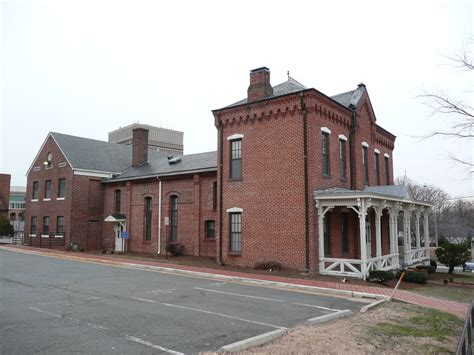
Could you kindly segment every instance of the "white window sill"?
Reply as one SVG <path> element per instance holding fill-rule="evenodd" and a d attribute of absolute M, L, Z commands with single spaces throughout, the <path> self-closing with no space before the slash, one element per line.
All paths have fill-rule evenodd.
<path fill-rule="evenodd" d="M 61 235 L 55 235 L 54 238 L 62 238 L 65 236 Z"/>
<path fill-rule="evenodd" d="M 51 198 L 44 198 L 43 201 L 51 201 Z"/>
<path fill-rule="evenodd" d="M 42 233 L 41 237 L 44 238 L 49 238 L 49 235 L 43 235 Z"/>
<path fill-rule="evenodd" d="M 33 234 L 28 237 L 32 238 L 36 238 L 36 234 Z"/>
<path fill-rule="evenodd" d="M 38 199 L 32 199 L 31 202 L 38 202 Z"/>
<path fill-rule="evenodd" d="M 57 200 L 63 200 L 66 198 L 62 197 L 58 197 L 58 198 L 55 199 Z"/>

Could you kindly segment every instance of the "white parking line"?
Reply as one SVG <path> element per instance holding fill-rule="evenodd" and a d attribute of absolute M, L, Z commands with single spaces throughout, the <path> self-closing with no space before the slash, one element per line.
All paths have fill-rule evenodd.
<path fill-rule="evenodd" d="M 132 336 L 125 335 L 125 338 L 128 340 L 144 345 L 160 350 L 167 353 L 178 355 L 184 355 L 183 353 L 168 349 L 152 343 L 136 337 Z"/>
<path fill-rule="evenodd" d="M 173 304 L 166 303 L 153 300 L 146 299 L 135 297 L 131 297 L 131 298 L 142 301 L 146 302 L 159 304 L 164 306 L 177 308 L 197 312 L 213 315 L 225 318 L 237 320 L 245 322 L 259 325 L 266 326 L 278 329 L 286 329 L 288 328 L 268 323 L 255 321 L 238 317 L 228 315 L 216 312 L 185 306 Z"/>
<path fill-rule="evenodd" d="M 337 309 L 307 304 L 301 303 L 289 302 L 282 300 L 257 296 L 255 296 L 244 294 L 229 292 L 215 290 L 202 288 L 198 287 L 195 287 L 195 289 L 210 292 L 231 295 L 240 297 L 257 299 L 276 302 L 281 303 L 286 303 L 299 306 L 314 308 L 320 309 L 333 312 L 338 312 L 342 310 Z"/>
<path fill-rule="evenodd" d="M 34 307 L 28 307 L 28 309 L 41 313 L 57 318 L 64 318 L 61 315 L 57 314 L 47 311 Z"/>

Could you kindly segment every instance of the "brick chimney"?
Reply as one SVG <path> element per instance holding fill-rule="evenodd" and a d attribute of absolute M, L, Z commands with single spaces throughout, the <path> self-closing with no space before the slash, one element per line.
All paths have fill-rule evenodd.
<path fill-rule="evenodd" d="M 266 67 L 262 67 L 250 71 L 250 84 L 248 88 L 248 102 L 260 100 L 273 95 L 273 89 L 270 83 L 270 70 Z"/>
<path fill-rule="evenodd" d="M 134 128 L 133 131 L 132 154 L 132 166 L 134 167 L 142 165 L 148 161 L 148 130 L 143 128 Z"/>

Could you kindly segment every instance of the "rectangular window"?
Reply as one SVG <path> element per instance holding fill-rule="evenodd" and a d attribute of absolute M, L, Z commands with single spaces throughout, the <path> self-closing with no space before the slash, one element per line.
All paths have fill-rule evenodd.
<path fill-rule="evenodd" d="M 374 153 L 374 166 L 376 178 L 376 182 L 379 187 L 380 184 L 380 176 L 379 159 L 379 155 L 378 153 Z"/>
<path fill-rule="evenodd" d="M 206 222 L 205 220 L 205 238 L 212 239 L 216 238 L 215 237 L 215 221 L 211 220 L 207 220 Z"/>
<path fill-rule="evenodd" d="M 65 196 L 65 181 L 67 181 L 63 178 L 62 178 L 58 180 L 58 198 L 64 198 Z"/>
<path fill-rule="evenodd" d="M 231 213 L 229 214 L 230 226 L 230 252 L 241 253 L 241 213 Z"/>
<path fill-rule="evenodd" d="M 322 158 L 323 168 L 322 166 L 323 171 L 323 175 L 330 175 L 330 168 L 329 163 L 330 165 L 329 158 L 329 134 L 326 132 L 322 132 Z"/>
<path fill-rule="evenodd" d="M 331 227 L 330 229 L 331 219 L 331 212 L 327 212 L 325 216 L 324 217 L 324 254 L 326 257 L 331 255 L 331 240 L 330 233 Z"/>
<path fill-rule="evenodd" d="M 364 146 L 362 149 L 362 158 L 364 173 L 364 183 L 365 185 L 369 185 L 369 177 L 368 158 L 368 148 Z"/>
<path fill-rule="evenodd" d="M 46 199 L 50 199 L 51 197 L 51 180 L 46 180 L 45 183 L 45 187 L 44 198 Z"/>
<path fill-rule="evenodd" d="M 349 251 L 349 244 L 348 225 L 348 213 L 343 213 L 341 214 L 341 218 L 342 238 L 342 252 L 344 253 L 348 253 Z"/>
<path fill-rule="evenodd" d="M 213 210 L 216 210 L 217 208 L 217 182 L 213 182 L 212 197 L 213 195 Z"/>
<path fill-rule="evenodd" d="M 50 218 L 49 216 L 45 216 L 44 218 L 43 216 L 43 235 L 49 235 L 50 231 Z"/>
<path fill-rule="evenodd" d="M 170 199 L 170 211 L 171 231 L 171 241 L 174 242 L 178 240 L 178 197 L 173 195 Z"/>
<path fill-rule="evenodd" d="M 151 241 L 151 237 L 152 217 L 152 198 L 150 197 L 146 197 L 145 200 L 145 232 L 144 239 L 147 241 Z"/>
<path fill-rule="evenodd" d="M 242 141 L 243 140 L 239 139 L 238 140 L 234 140 L 230 141 L 231 148 L 230 167 L 230 179 L 233 180 L 240 180 L 242 177 Z"/>
<path fill-rule="evenodd" d="M 386 185 L 390 185 L 390 180 L 389 163 L 389 159 L 386 155 L 384 158 L 385 174 L 386 181 Z"/>
<path fill-rule="evenodd" d="M 64 235 L 64 216 L 57 216 L 56 229 L 56 235 L 60 235 L 60 236 Z"/>
<path fill-rule="evenodd" d="M 116 213 L 120 213 L 121 211 L 121 190 L 115 190 L 114 193 L 114 210 Z"/>
<path fill-rule="evenodd" d="M 37 230 L 37 218 L 36 216 L 32 216 L 31 218 L 30 233 L 31 236 L 36 236 Z"/>
<path fill-rule="evenodd" d="M 341 179 L 345 179 L 347 178 L 346 173 L 346 141 L 341 139 L 339 141 L 339 149 L 340 169 L 340 173 Z"/>
<path fill-rule="evenodd" d="M 33 200 L 37 200 L 39 197 L 39 183 L 38 181 L 34 181 L 33 184 L 32 198 Z"/>

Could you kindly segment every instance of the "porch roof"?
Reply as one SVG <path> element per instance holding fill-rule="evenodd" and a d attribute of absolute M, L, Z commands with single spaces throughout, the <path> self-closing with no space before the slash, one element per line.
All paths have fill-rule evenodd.
<path fill-rule="evenodd" d="M 126 217 L 124 214 L 118 213 L 114 213 L 106 217 L 104 221 L 107 222 L 124 222 L 126 221 Z"/>
<path fill-rule="evenodd" d="M 314 190 L 313 192 L 315 200 L 347 200 L 363 198 L 367 198 L 412 204 L 428 207 L 432 207 L 432 205 L 428 203 L 414 199 L 412 191 L 408 186 L 398 185 L 389 185 L 385 186 L 368 186 L 363 190 L 351 190 L 340 188 L 332 188 L 321 190 Z"/>

